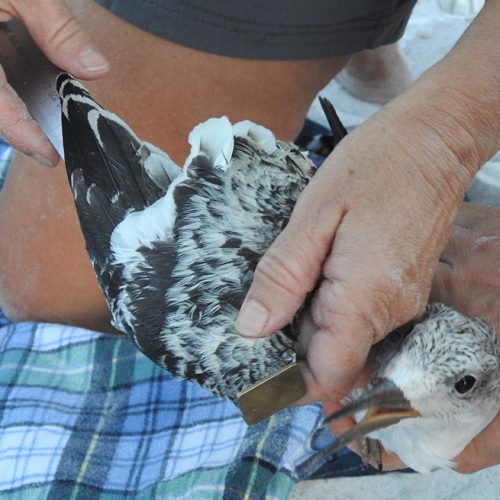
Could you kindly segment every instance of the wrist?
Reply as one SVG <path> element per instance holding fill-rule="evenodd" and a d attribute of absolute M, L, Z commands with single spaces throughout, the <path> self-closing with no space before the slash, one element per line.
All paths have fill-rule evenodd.
<path fill-rule="evenodd" d="M 421 97 L 418 103 L 430 112 L 422 113 L 427 123 L 441 138 L 458 161 L 473 175 L 490 158 L 500 149 L 500 87 L 498 83 L 500 78 L 500 53 L 498 49 L 498 33 L 500 29 L 500 2 L 487 1 L 481 12 L 448 55 L 426 73 L 415 85 L 413 91 Z"/>
<path fill-rule="evenodd" d="M 420 184 L 430 197 L 430 191 L 435 193 L 435 208 L 443 202 L 449 202 L 456 208 L 460 203 L 469 184 L 477 169 L 475 146 L 458 149 L 455 143 L 462 145 L 473 141 L 466 128 L 462 128 L 439 104 L 429 90 L 423 86 L 415 87 L 380 110 L 373 118 L 380 121 L 388 142 L 394 144 L 394 148 L 403 151 L 407 159 L 398 169 L 406 164 L 409 178 L 413 178 L 416 184 L 419 177 L 425 184 Z M 387 157 L 390 162 L 389 151 Z"/>
<path fill-rule="evenodd" d="M 497 37 L 500 30 L 500 2 L 488 1 L 482 11 L 477 17 L 458 43 L 446 57 L 423 75 L 412 88 L 390 103 L 386 108 L 400 118 L 400 126 L 408 128 L 415 134 L 415 139 L 436 148 L 436 155 L 432 165 L 450 179 L 457 175 L 462 177 L 466 183 L 488 159 L 500 149 L 500 87 L 497 83 L 500 79 L 500 53 L 498 49 Z M 434 145 L 431 136 L 435 139 Z"/>
<path fill-rule="evenodd" d="M 459 67 L 457 60 L 444 61 L 426 74 L 419 83 L 420 88 L 415 89 L 423 94 L 419 96 L 420 102 L 426 101 L 425 110 L 419 116 L 426 126 L 430 128 L 442 142 L 454 159 L 454 163 L 466 169 L 470 177 L 474 176 L 481 166 L 497 152 L 500 146 L 500 94 L 497 89 L 490 88 L 488 75 L 483 71 L 481 75 L 481 84 L 465 78 L 463 69 Z"/>

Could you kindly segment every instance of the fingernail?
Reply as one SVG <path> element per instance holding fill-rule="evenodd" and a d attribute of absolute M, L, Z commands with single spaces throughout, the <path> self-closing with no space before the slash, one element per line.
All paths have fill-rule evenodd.
<path fill-rule="evenodd" d="M 33 159 L 47 167 L 55 167 L 56 165 L 46 158 L 37 153 L 34 153 L 30 155 Z"/>
<path fill-rule="evenodd" d="M 89 71 L 96 72 L 108 69 L 109 65 L 108 61 L 104 57 L 99 51 L 92 47 L 88 47 L 82 51 L 80 55 L 80 61 L 84 68 Z"/>
<path fill-rule="evenodd" d="M 251 337 L 256 337 L 260 335 L 264 329 L 269 318 L 269 312 L 264 306 L 255 300 L 251 299 L 243 304 L 235 323 L 235 328 L 241 335 Z"/>

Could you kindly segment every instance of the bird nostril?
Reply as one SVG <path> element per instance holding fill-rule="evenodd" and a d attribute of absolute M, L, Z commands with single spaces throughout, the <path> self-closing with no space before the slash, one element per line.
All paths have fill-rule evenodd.
<path fill-rule="evenodd" d="M 470 375 L 466 375 L 456 382 L 455 387 L 456 391 L 460 393 L 461 394 L 463 394 L 469 391 L 474 386 L 476 382 L 476 378 Z"/>

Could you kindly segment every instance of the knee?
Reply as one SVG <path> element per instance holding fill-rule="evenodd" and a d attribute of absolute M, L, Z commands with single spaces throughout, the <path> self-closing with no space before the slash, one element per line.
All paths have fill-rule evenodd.
<path fill-rule="evenodd" d="M 8 319 L 14 322 L 34 321 L 66 324 L 83 327 L 98 331 L 109 332 L 114 331 L 110 324 L 110 314 L 104 299 L 96 284 L 89 279 L 91 286 L 73 286 L 69 280 L 66 284 L 61 283 L 62 275 L 53 279 L 47 275 L 41 275 L 33 272 L 28 263 L 25 270 L 21 270 L 15 266 L 8 268 L 13 263 L 4 258 L 0 267 L 0 308 Z"/>
<path fill-rule="evenodd" d="M 4 313 L 7 318 L 13 322 L 36 321 L 43 321 L 43 313 L 39 303 L 35 299 L 28 291 L 28 287 L 24 286 L 9 273 L 5 274 L 0 266 L 0 310 Z"/>

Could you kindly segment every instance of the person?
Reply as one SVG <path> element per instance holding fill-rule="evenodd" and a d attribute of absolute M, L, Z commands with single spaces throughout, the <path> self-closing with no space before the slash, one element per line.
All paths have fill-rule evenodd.
<path fill-rule="evenodd" d="M 301 402 L 324 401 L 326 409 L 345 395 L 358 379 L 372 345 L 396 327 L 419 315 L 427 303 L 435 270 L 440 299 L 462 305 L 471 290 L 469 261 L 462 257 L 465 287 L 455 273 L 437 266 L 468 183 L 476 171 L 500 146 L 497 32 L 500 25 L 500 5 L 490 0 L 450 54 L 408 89 L 341 142 L 298 200 L 289 224 L 261 260 L 235 327 L 248 338 L 267 335 L 287 324 L 321 277 L 321 284 L 312 303 L 311 314 L 316 330 L 308 346 L 307 362 L 302 366 L 309 393 Z M 159 37 L 133 26 L 94 3 L 81 0 L 61 1 L 1 0 L 0 20 L 20 17 L 46 55 L 61 68 L 91 82 L 89 86 L 95 96 L 130 124 L 139 135 L 169 152 L 174 160 L 181 163 L 188 150 L 184 139 L 192 126 L 209 116 L 228 115 L 232 121 L 247 118 L 271 128 L 281 139 L 293 140 L 315 95 L 345 64 L 350 53 L 393 42 L 400 36 L 414 1 L 355 2 L 344 12 L 336 2 L 314 2 L 307 5 L 315 23 L 307 23 L 299 3 L 273 2 L 273 9 L 248 12 L 241 1 L 228 16 L 221 1 L 212 9 L 176 1 L 144 3 L 129 20 L 138 24 L 149 18 L 148 29 Z M 76 324 L 102 331 L 109 330 L 109 315 L 87 258 L 63 168 L 41 169 L 38 162 L 56 165 L 58 156 L 0 74 L 0 131 L 14 146 L 28 154 L 16 156 L 0 199 L 0 231 L 10 237 L 0 240 L 0 307 L 13 321 L 34 320 Z M 461 458 L 462 471 L 499 463 L 498 417 Z M 471 228 L 499 215 L 496 210 L 485 215 L 473 207 Z M 153 4 L 158 18 L 147 14 Z M 463 244 L 452 239 L 447 248 Z M 162 23 L 168 23 L 168 33 L 162 32 Z M 345 15 L 337 24 L 332 16 Z M 105 59 L 96 46 L 108 54 Z"/>

